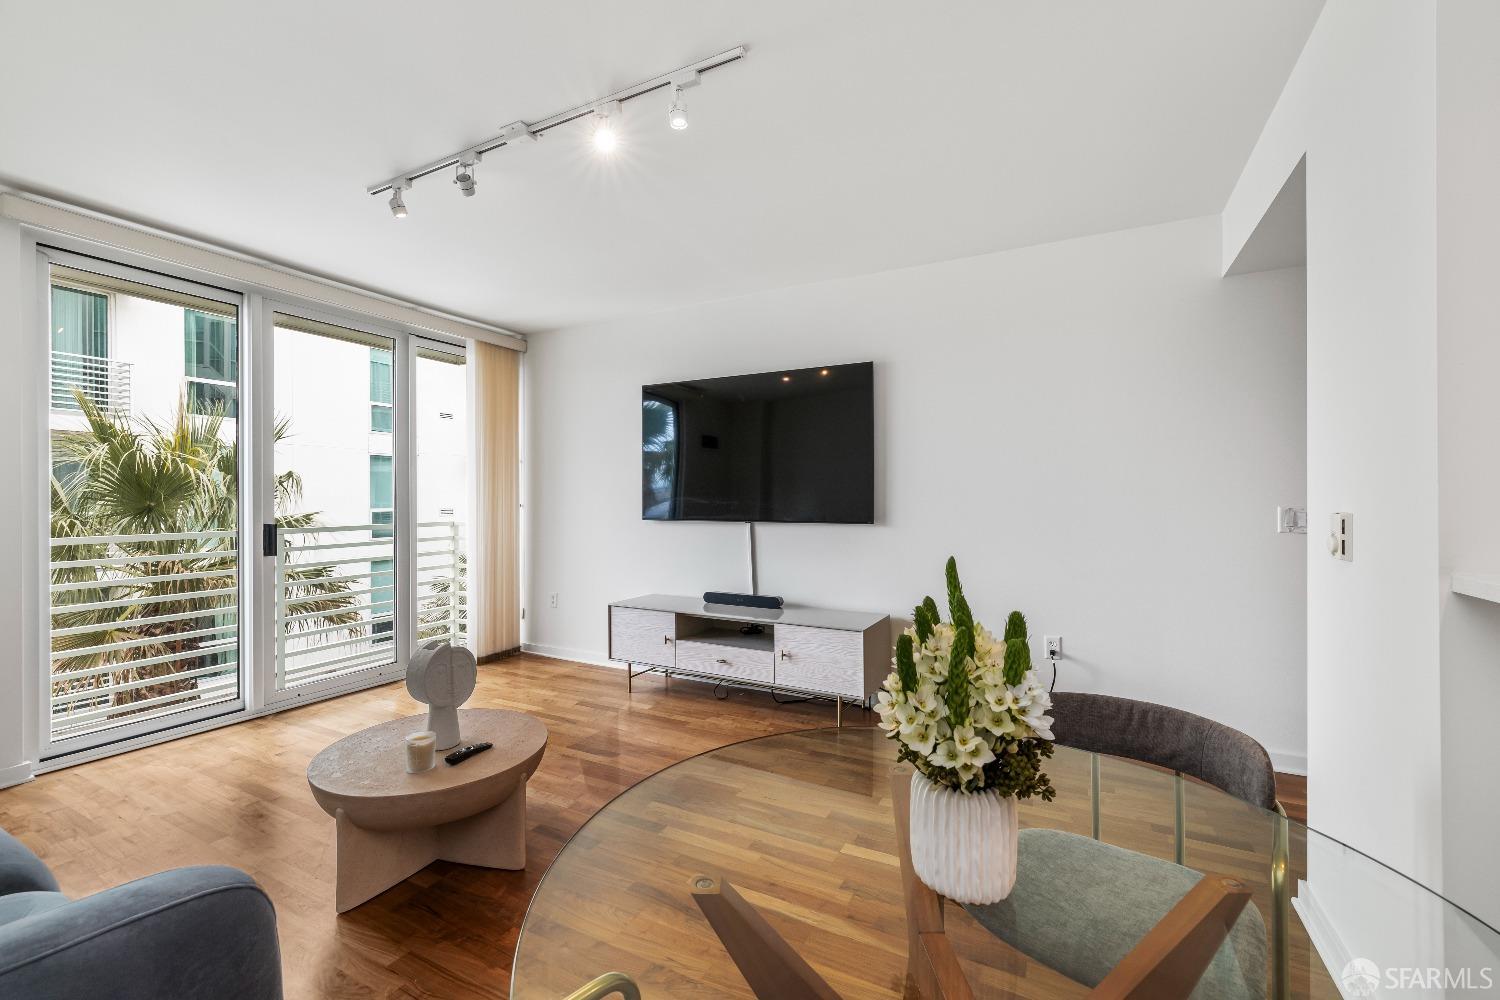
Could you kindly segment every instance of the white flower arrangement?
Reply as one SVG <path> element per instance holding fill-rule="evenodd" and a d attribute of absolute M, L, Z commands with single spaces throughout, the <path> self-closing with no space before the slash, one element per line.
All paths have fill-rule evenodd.
<path fill-rule="evenodd" d="M 951 623 L 943 623 L 930 596 L 914 610 L 915 625 L 904 630 L 898 639 L 894 667 L 877 698 L 878 725 L 898 746 L 898 755 L 935 783 L 967 793 L 993 789 L 1005 796 L 1054 798 L 1050 780 L 1040 769 L 1041 758 L 1052 756 L 1051 698 L 1031 664 L 1024 617 L 1016 611 L 1008 618 L 1005 638 L 999 639 L 972 618 L 958 579 L 955 561 L 950 558 L 947 569 Z"/>

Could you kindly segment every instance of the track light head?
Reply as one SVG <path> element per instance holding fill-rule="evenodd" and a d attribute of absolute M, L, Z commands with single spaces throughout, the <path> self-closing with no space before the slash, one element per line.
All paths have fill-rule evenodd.
<path fill-rule="evenodd" d="M 683 103 L 681 90 L 680 86 L 673 86 L 673 100 L 668 110 L 667 117 L 669 125 L 673 130 L 683 130 L 687 128 L 689 123 L 686 109 Z"/>
<path fill-rule="evenodd" d="M 388 203 L 393 217 L 397 219 L 403 219 L 407 217 L 408 211 L 402 196 L 403 187 L 393 185 L 391 197 Z"/>
<path fill-rule="evenodd" d="M 593 126 L 592 141 L 596 151 L 605 155 L 612 154 L 619 146 L 619 137 L 614 123 L 615 113 L 619 108 L 618 102 L 611 102 L 595 109 L 593 115 Z"/>
<path fill-rule="evenodd" d="M 472 197 L 475 193 L 476 184 L 475 175 L 475 161 L 466 162 L 461 160 L 456 168 L 454 182 L 459 188 L 464 197 Z"/>

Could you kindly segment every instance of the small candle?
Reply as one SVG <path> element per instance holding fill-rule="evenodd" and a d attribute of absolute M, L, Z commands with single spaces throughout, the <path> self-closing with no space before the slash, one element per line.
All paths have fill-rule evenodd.
<path fill-rule="evenodd" d="M 432 731 L 419 731 L 405 736 L 406 758 L 406 769 L 408 773 L 419 773 L 434 768 L 436 761 L 436 734 Z"/>

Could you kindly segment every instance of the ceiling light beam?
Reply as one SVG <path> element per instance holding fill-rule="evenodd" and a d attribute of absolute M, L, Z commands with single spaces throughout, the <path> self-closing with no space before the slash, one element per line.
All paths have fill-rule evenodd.
<path fill-rule="evenodd" d="M 746 46 L 738 46 L 663 74 L 533 123 L 515 122 L 494 136 L 431 162 L 402 172 L 392 178 L 367 187 L 367 194 L 378 195 L 391 190 L 404 180 L 408 188 L 411 182 L 458 165 L 462 156 L 489 153 L 508 146 L 528 143 L 549 130 L 579 119 L 591 117 L 599 106 L 614 103 L 622 103 L 666 87 L 686 85 L 679 81 L 710 71 L 743 59 L 747 52 Z"/>

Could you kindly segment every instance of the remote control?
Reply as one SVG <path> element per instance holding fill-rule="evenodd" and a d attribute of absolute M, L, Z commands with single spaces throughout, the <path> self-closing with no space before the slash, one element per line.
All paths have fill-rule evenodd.
<path fill-rule="evenodd" d="M 491 749 L 493 744 L 489 742 L 482 742 L 463 747 L 446 755 L 444 759 L 448 765 L 456 765 L 479 753 Z"/>

